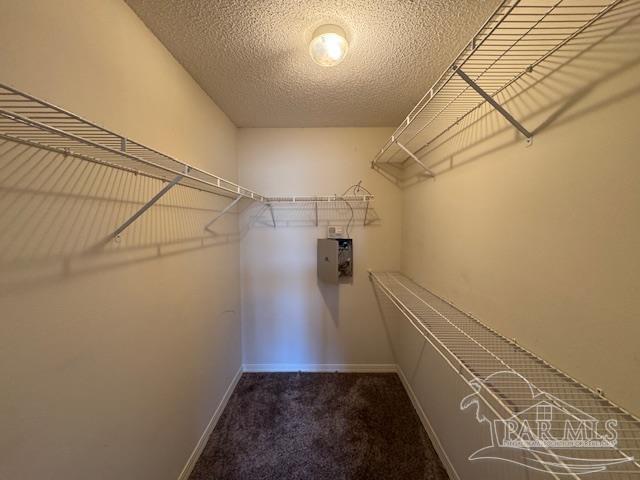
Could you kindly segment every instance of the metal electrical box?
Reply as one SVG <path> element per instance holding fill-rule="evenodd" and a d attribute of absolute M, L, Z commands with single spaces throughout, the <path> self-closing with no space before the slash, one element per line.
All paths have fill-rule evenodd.
<path fill-rule="evenodd" d="M 351 280 L 353 273 L 353 243 L 352 239 L 328 238 L 326 239 L 318 239 L 317 244 L 317 269 L 319 279 L 327 283 L 338 284 L 345 280 Z"/>
<path fill-rule="evenodd" d="M 337 226 L 329 225 L 327 229 L 327 238 L 332 239 L 342 238 L 346 238 L 345 229 L 341 226 Z"/>

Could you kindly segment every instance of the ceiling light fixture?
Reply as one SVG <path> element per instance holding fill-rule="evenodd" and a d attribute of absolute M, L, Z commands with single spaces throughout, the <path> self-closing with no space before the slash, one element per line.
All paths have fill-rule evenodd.
<path fill-rule="evenodd" d="M 346 55 L 348 48 L 348 44 L 344 30 L 338 26 L 334 25 L 323 25 L 316 30 L 310 43 L 309 50 L 311 56 L 315 63 L 324 67 L 334 66 L 342 62 Z"/>

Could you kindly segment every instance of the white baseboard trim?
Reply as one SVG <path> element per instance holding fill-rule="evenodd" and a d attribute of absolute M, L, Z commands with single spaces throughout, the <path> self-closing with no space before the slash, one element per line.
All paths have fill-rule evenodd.
<path fill-rule="evenodd" d="M 369 373 L 392 372 L 396 372 L 397 368 L 395 364 L 244 364 L 244 372 L 296 372 L 300 371 L 305 372 L 352 372 Z"/>
<path fill-rule="evenodd" d="M 431 441 L 451 480 L 461 480 L 455 469 L 450 459 L 446 453 L 439 439 L 420 404 L 416 395 L 401 368 L 398 365 L 396 371 L 427 433 Z"/>
<path fill-rule="evenodd" d="M 243 373 L 243 368 L 242 365 L 233 378 L 217 408 L 215 410 L 209 422 L 197 443 L 181 473 L 178 478 L 178 480 L 188 480 L 188 479 L 209 438 L 228 402 L 235 388 Z"/>

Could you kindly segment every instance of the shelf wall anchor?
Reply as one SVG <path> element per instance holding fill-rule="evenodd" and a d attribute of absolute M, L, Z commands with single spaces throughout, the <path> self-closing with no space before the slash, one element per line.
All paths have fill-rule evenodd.
<path fill-rule="evenodd" d="M 204 229 L 210 232 L 210 233 L 214 233 L 210 228 L 214 223 L 226 214 L 243 198 L 242 195 L 239 195 L 231 202 L 221 211 L 206 225 L 205 225 Z"/>
<path fill-rule="evenodd" d="M 519 131 L 526 137 L 527 144 L 531 144 L 533 136 L 534 135 L 530 132 L 519 122 L 503 107 L 466 74 L 461 68 L 455 68 L 455 73 L 461 78 L 486 101 L 508 121 Z"/>

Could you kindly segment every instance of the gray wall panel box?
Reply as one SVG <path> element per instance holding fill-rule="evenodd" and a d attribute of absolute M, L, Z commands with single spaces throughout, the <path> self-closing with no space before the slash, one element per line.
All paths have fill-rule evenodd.
<path fill-rule="evenodd" d="M 353 274 L 353 243 L 352 239 L 329 239 L 318 239 L 317 244 L 317 262 L 318 278 L 325 283 L 338 284 L 342 281 L 351 279 Z"/>

